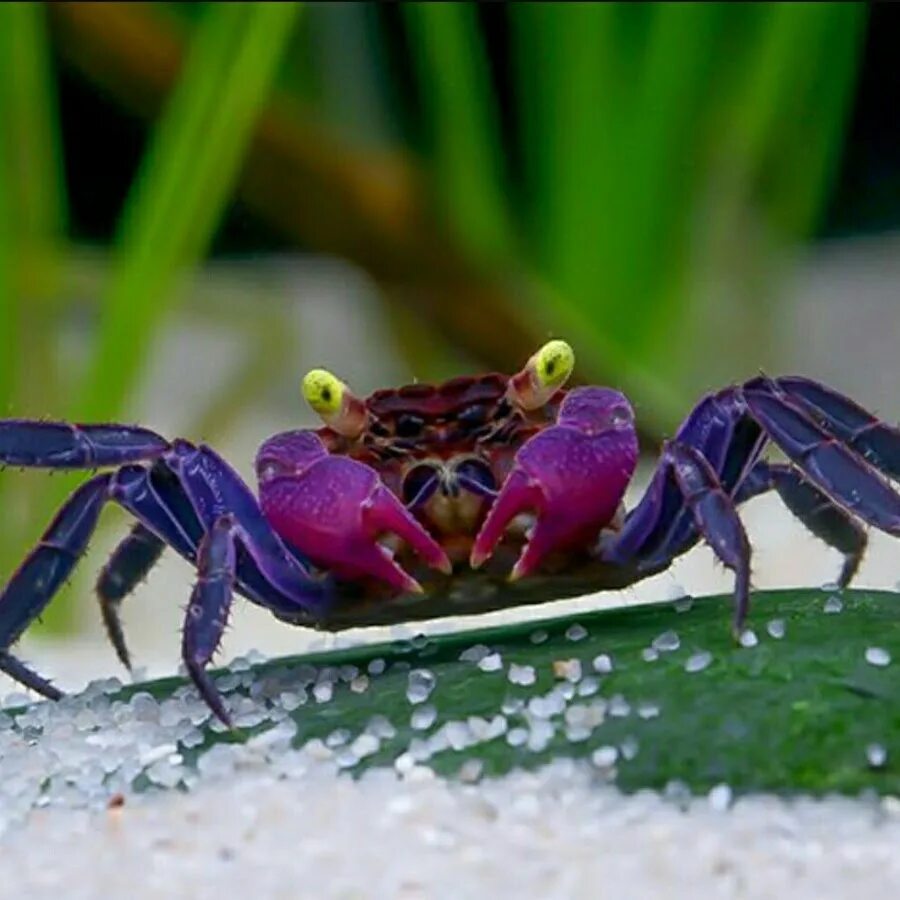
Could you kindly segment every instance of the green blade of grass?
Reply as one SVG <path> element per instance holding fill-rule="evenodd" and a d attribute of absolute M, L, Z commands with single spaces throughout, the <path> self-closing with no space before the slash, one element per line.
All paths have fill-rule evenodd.
<path fill-rule="evenodd" d="M 816 227 L 830 192 L 843 146 L 844 127 L 850 110 L 867 15 L 866 4 L 822 3 L 812 9 L 806 8 L 806 27 L 803 32 L 802 54 L 795 49 L 792 76 L 796 87 L 792 103 L 783 113 L 773 142 L 779 163 L 771 187 L 770 210 L 775 227 L 790 237 L 805 236 Z"/>
<path fill-rule="evenodd" d="M 645 420 L 669 428 L 683 412 L 687 402 L 662 362 L 639 353 L 658 305 L 671 299 L 660 293 L 635 300 L 660 262 L 645 255 L 661 243 L 645 215 L 648 206 L 656 220 L 661 206 L 681 196 L 681 186 L 666 183 L 652 168 L 667 162 L 665 155 L 677 141 L 686 142 L 681 109 L 670 112 L 646 105 L 685 97 L 695 104 L 705 59 L 679 67 L 678 38 L 695 48 L 699 39 L 690 30 L 696 26 L 700 36 L 709 32 L 714 14 L 679 9 L 673 16 L 673 39 L 652 38 L 662 30 L 654 25 L 661 12 L 654 6 L 628 7 L 614 5 L 522 4 L 510 8 L 521 118 L 531 252 L 549 287 L 547 308 L 537 311 L 544 321 L 579 337 L 579 354 L 588 369 L 641 397 Z M 667 138 L 661 149 L 638 147 L 637 140 Z M 665 56 L 651 66 L 648 53 Z M 660 124 L 643 122 L 649 116 L 659 116 Z M 638 182 L 650 177 L 652 189 Z M 660 182 L 669 193 L 659 197 Z"/>
<path fill-rule="evenodd" d="M 125 206 L 120 226 L 113 274 L 101 306 L 94 349 L 81 389 L 72 399 L 71 418 L 98 422 L 118 418 L 136 385 L 158 329 L 172 303 L 179 279 L 205 252 L 232 193 L 257 115 L 268 94 L 282 53 L 301 6 L 292 3 L 210 4 L 199 21 L 183 71 L 156 129 Z M 56 477 L 33 507 L 44 522 L 75 484 L 75 477 Z M 69 626 L 73 615 L 71 597 L 63 593 L 47 611 L 43 627 L 54 632 Z"/>
<path fill-rule="evenodd" d="M 66 221 L 66 199 L 58 116 L 45 5 L 32 3 L 0 4 L 0 417 L 14 415 L 41 415 L 61 411 L 66 403 L 59 376 L 59 314 L 62 301 L 59 252 Z M 18 564 L 39 527 L 36 520 L 48 506 L 41 501 L 48 489 L 46 479 L 21 477 L 16 473 L 0 473 L 3 515 L 0 519 L 0 573 L 6 574 Z"/>
<path fill-rule="evenodd" d="M 690 379 L 701 390 L 772 365 L 780 296 L 777 272 L 770 262 L 784 259 L 784 249 L 808 236 L 829 194 L 830 178 L 842 145 L 840 124 L 845 120 L 855 74 L 865 9 L 861 4 L 784 4 L 743 6 L 737 32 L 732 26 L 706 119 L 711 189 L 696 234 L 698 270 L 695 274 L 697 305 L 679 344 Z M 692 348 L 717 342 L 718 352 L 707 359 L 698 356 Z M 730 286 L 723 303 L 722 284 Z"/>
<path fill-rule="evenodd" d="M 56 114 L 56 100 L 52 76 L 44 6 L 31 3 L 11 3 L 0 5 L 0 120 L 2 152 L 0 163 L 0 235 L 4 288 L 0 305 L 3 348 L 0 363 L 0 416 L 14 403 L 14 391 L 24 391 L 24 404 L 31 398 L 45 400 L 54 394 L 54 361 L 52 352 L 57 269 L 56 250 L 65 226 L 65 191 Z M 17 368 L 27 360 L 28 378 L 17 378 Z"/>
<path fill-rule="evenodd" d="M 626 125 L 629 136 L 628 170 L 622 174 L 627 184 L 627 196 L 615 212 L 619 225 L 619 245 L 606 257 L 619 302 L 614 305 L 597 301 L 599 291 L 585 298 L 584 302 L 603 316 L 603 329 L 617 335 L 622 346 L 640 359 L 650 361 L 678 379 L 678 359 L 665 353 L 685 314 L 690 296 L 685 281 L 689 268 L 693 203 L 704 177 L 701 121 L 717 59 L 718 40 L 725 26 L 726 9 L 715 3 L 654 4 L 630 118 Z"/>
<path fill-rule="evenodd" d="M 378 7 L 357 1 L 332 4 L 318 4 L 311 7 L 305 21 L 308 31 L 308 53 L 291 55 L 296 65 L 297 57 L 312 58 L 321 92 L 319 104 L 325 118 L 337 132 L 354 145 L 375 148 L 395 147 L 398 139 L 395 120 L 392 116 L 384 69 L 384 50 L 378 39 Z M 295 65 L 289 87 L 295 95 L 306 93 L 301 71 Z"/>
<path fill-rule="evenodd" d="M 416 65 L 433 158 L 433 186 L 440 206 L 458 240 L 476 260 L 494 262 L 508 258 L 515 243 L 505 192 L 506 174 L 504 170 L 498 114 L 474 6 L 465 4 L 414 3 L 403 6 L 412 39 L 412 52 Z"/>
<path fill-rule="evenodd" d="M 514 43 L 527 187 L 530 198 L 533 246 L 541 267 L 570 301 L 576 303 L 603 279 L 604 258 L 615 240 L 610 180 L 614 173 L 622 174 L 621 153 L 625 79 L 614 49 L 615 5 L 523 4 L 510 7 Z"/>
<path fill-rule="evenodd" d="M 119 233 L 117 266 L 103 304 L 95 351 L 77 409 L 81 418 L 103 420 L 117 415 L 136 383 L 156 332 L 170 304 L 180 275 L 203 255 L 232 193 L 257 115 L 267 95 L 300 6 L 293 3 L 210 4 L 199 24 L 181 77 L 158 126 L 125 207 Z"/>

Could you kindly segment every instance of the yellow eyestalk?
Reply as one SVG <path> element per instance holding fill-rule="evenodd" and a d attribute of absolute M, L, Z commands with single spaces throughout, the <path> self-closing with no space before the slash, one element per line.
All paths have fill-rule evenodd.
<path fill-rule="evenodd" d="M 323 369 L 313 369 L 308 372 L 302 381 L 302 390 L 305 400 L 330 428 L 347 437 L 354 438 L 359 436 L 366 427 L 368 416 L 364 401 L 354 395 L 348 386 L 334 375 Z"/>
<path fill-rule="evenodd" d="M 302 389 L 304 397 L 313 410 L 324 418 L 333 415 L 339 411 L 341 407 L 346 385 L 331 373 L 323 369 L 312 369 L 305 376 L 302 383 Z"/>
<path fill-rule="evenodd" d="M 567 342 L 560 340 L 551 340 L 533 354 L 524 368 L 509 379 L 508 396 L 511 401 L 526 411 L 534 410 L 544 405 L 569 378 L 574 368 L 574 352 Z"/>
<path fill-rule="evenodd" d="M 562 340 L 552 340 L 539 349 L 532 359 L 536 378 L 543 387 L 556 390 L 568 380 L 574 368 L 574 353 L 570 345 Z"/>

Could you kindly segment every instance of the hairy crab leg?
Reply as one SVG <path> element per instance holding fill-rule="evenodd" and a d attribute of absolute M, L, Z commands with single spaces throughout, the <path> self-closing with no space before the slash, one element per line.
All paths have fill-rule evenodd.
<path fill-rule="evenodd" d="M 218 718 L 226 725 L 231 726 L 231 720 L 220 695 L 206 669 L 221 642 L 232 601 L 236 567 L 235 520 L 229 513 L 219 516 L 201 542 L 198 554 L 198 577 L 188 605 L 183 633 L 182 654 L 184 663 L 191 678 L 203 698 Z"/>
<path fill-rule="evenodd" d="M 31 622 L 38 618 L 83 555 L 105 503 L 112 499 L 137 517 L 148 535 L 155 531 L 185 556 L 193 558 L 193 545 L 180 529 L 172 514 L 152 491 L 148 470 L 136 465 L 124 467 L 116 472 L 98 475 L 81 485 L 61 507 L 37 545 L 10 578 L 0 597 L 0 668 L 40 693 L 53 698 L 60 694 L 55 688 L 51 694 L 44 690 L 47 683 L 5 652 L 18 639 Z M 125 665 L 129 666 L 129 658 L 118 616 L 118 603 L 104 604 L 101 593 L 101 609 L 114 650 Z M 10 668 L 16 665 L 22 674 L 21 678 Z"/>
<path fill-rule="evenodd" d="M 234 505 L 233 511 L 245 525 L 247 552 L 239 558 L 237 568 L 237 590 L 253 602 L 287 618 L 297 614 L 298 608 L 314 612 L 326 586 L 308 576 L 301 560 L 288 553 L 277 537 L 269 541 L 271 529 L 265 521 L 261 521 L 256 499 L 235 473 L 228 469 L 223 470 L 189 482 L 194 495 L 199 491 L 209 500 L 210 492 L 221 491 L 220 485 L 230 483 L 226 500 Z M 168 452 L 149 469 L 138 466 L 123 467 L 115 473 L 110 490 L 113 499 L 189 562 L 196 564 L 198 548 L 210 523 L 210 503 L 203 505 L 209 515 L 202 522 L 187 486 L 181 480 L 184 461 L 193 459 L 200 451 L 183 441 L 177 449 Z M 119 617 L 121 601 L 131 588 L 125 591 L 117 602 L 105 603 L 103 592 L 98 585 L 104 621 L 118 657 L 128 667 L 129 656 Z M 209 450 L 207 456 L 215 460 L 215 455 Z M 227 504 L 219 503 L 223 513 Z"/>
<path fill-rule="evenodd" d="M 44 696 L 57 699 L 61 694 L 47 682 L 7 652 L 9 647 L 16 642 L 28 626 L 39 617 L 60 587 L 69 576 L 86 549 L 108 495 L 110 474 L 102 474 L 92 478 L 79 487 L 61 507 L 38 543 L 15 572 L 0 596 L 0 669 Z"/>
<path fill-rule="evenodd" d="M 742 387 L 730 388 L 702 400 L 680 428 L 675 440 L 696 446 L 712 464 L 727 492 L 739 491 L 749 467 L 758 457 L 764 438 L 779 442 L 768 429 L 779 430 L 778 417 L 789 417 L 796 427 L 807 427 L 809 440 L 821 443 L 835 442 L 827 430 L 856 443 L 857 453 L 848 446 L 838 452 L 846 463 L 850 475 L 849 488 L 845 486 L 844 500 L 837 496 L 832 502 L 849 508 L 869 522 L 890 531 L 890 514 L 876 521 L 856 509 L 845 491 L 860 493 L 860 484 L 874 488 L 882 505 L 892 510 L 897 504 L 896 495 L 871 467 L 873 463 L 889 474 L 900 451 L 900 434 L 836 392 L 801 377 L 785 377 L 774 380 L 755 378 Z M 625 526 L 603 555 L 616 562 L 642 557 L 648 567 L 684 552 L 698 539 L 695 524 L 679 506 L 678 494 L 668 472 L 658 469 L 644 498 L 627 518 Z M 726 432 L 714 422 L 731 418 L 732 424 Z M 760 404 L 766 404 L 770 413 L 756 417 Z M 724 457 L 720 442 L 724 440 L 730 445 Z M 751 398 L 763 396 L 754 410 Z M 825 424 L 820 428 L 810 417 L 817 418 Z M 827 486 L 819 479 L 819 487 L 827 492 Z M 794 463 L 803 468 L 802 462 L 795 458 Z M 819 404 L 813 411 L 812 400 Z M 877 438 L 877 446 L 868 444 Z"/>
<path fill-rule="evenodd" d="M 698 538 L 694 517 L 685 507 L 683 498 L 668 467 L 659 466 L 652 477 L 644 497 L 628 515 L 621 531 L 605 549 L 604 556 L 612 561 L 623 563 L 640 557 L 650 567 L 680 554 L 694 544 Z M 745 407 L 732 388 L 702 399 L 679 428 L 672 441 L 696 448 L 711 465 L 726 492 L 731 493 L 761 452 L 763 441 L 761 429 L 746 413 Z"/>
<path fill-rule="evenodd" d="M 275 589 L 297 607 L 313 614 L 327 610 L 333 595 L 333 583 L 328 579 L 314 577 L 309 565 L 296 554 L 289 551 L 264 514 L 256 497 L 235 471 L 214 451 L 203 445 L 195 447 L 185 442 L 177 442 L 172 452 L 166 455 L 165 462 L 177 476 L 204 528 L 208 532 L 222 515 L 232 514 L 241 528 L 242 546 L 267 584 L 269 595 Z M 278 605 L 267 602 L 263 604 L 282 612 L 289 612 Z"/>
<path fill-rule="evenodd" d="M 844 562 L 837 582 L 840 587 L 846 587 L 855 575 L 863 558 L 868 542 L 867 532 L 847 512 L 835 505 L 830 498 L 803 478 L 797 469 L 781 464 L 771 464 L 762 460 L 757 462 L 734 495 L 735 504 L 740 504 L 756 496 L 774 489 L 791 512 L 809 531 L 827 544 L 843 554 Z"/>
<path fill-rule="evenodd" d="M 162 454 L 170 445 L 168 441 L 151 430 L 142 427 L 114 424 L 92 425 L 79 425 L 61 422 L 8 419 L 0 421 L 0 464 L 57 469 L 87 469 L 113 466 L 151 460 Z"/>
<path fill-rule="evenodd" d="M 806 413 L 795 407 L 785 398 L 760 388 L 744 390 L 743 395 L 753 415 L 762 426 L 767 435 L 810 480 L 838 504 L 869 524 L 891 534 L 900 535 L 900 496 L 877 470 L 853 450 L 813 422 Z"/>
<path fill-rule="evenodd" d="M 123 601 L 147 575 L 157 562 L 166 546 L 165 542 L 139 522 L 118 545 L 101 571 L 95 587 L 99 602 L 104 626 L 119 659 L 126 668 L 131 669 L 131 662 L 120 618 L 120 609 Z"/>
<path fill-rule="evenodd" d="M 720 483 L 714 469 L 699 450 L 691 446 L 671 443 L 663 451 L 664 464 L 671 466 L 676 482 L 684 497 L 686 505 L 693 515 L 699 531 L 721 561 L 736 574 L 734 628 L 736 633 L 741 629 L 749 608 L 750 545 L 733 501 Z"/>
<path fill-rule="evenodd" d="M 735 633 L 740 631 L 749 609 L 750 545 L 729 490 L 722 483 L 719 474 L 701 448 L 674 440 L 665 445 L 650 487 L 638 507 L 641 517 L 638 528 L 629 529 L 629 523 L 601 549 L 601 557 L 623 563 L 638 559 L 642 568 L 651 570 L 677 555 L 671 542 L 682 540 L 674 528 L 685 513 L 691 517 L 695 537 L 702 537 L 710 546 L 720 561 L 735 573 L 735 609 L 733 623 Z M 681 505 L 669 509 L 664 504 L 663 486 L 669 483 L 680 493 Z M 645 540 L 658 534 L 662 535 L 661 543 L 653 545 L 653 555 L 646 555 Z"/>
<path fill-rule="evenodd" d="M 0 670 L 15 681 L 33 690 L 40 695 L 52 700 L 59 700 L 66 695 L 52 683 L 17 658 L 6 652 L 0 652 Z"/>
<path fill-rule="evenodd" d="M 799 403 L 822 426 L 841 437 L 850 447 L 893 479 L 900 480 L 900 430 L 879 419 L 849 398 L 818 382 L 798 376 L 784 376 L 773 379 L 774 384 L 794 401 Z M 747 386 L 760 383 L 756 379 Z"/>
<path fill-rule="evenodd" d="M 300 559 L 286 549 L 265 520 L 250 490 L 214 453 L 183 443 L 178 450 L 168 450 L 151 469 L 129 464 L 114 472 L 97 475 L 80 486 L 60 508 L 41 540 L 10 579 L 0 596 L 0 668 L 27 686 L 53 699 L 60 693 L 9 653 L 8 649 L 43 611 L 84 553 L 105 502 L 112 500 L 136 516 L 143 527 L 193 562 L 204 533 L 224 513 L 233 513 L 240 524 L 241 546 L 246 552 L 237 566 L 238 587 L 249 599 L 286 617 L 300 610 L 315 614 L 330 596 L 330 582 L 311 578 Z M 107 626 L 116 652 L 127 666 L 128 657 L 115 604 L 107 605 Z M 197 459 L 207 466 L 202 476 L 197 475 Z M 180 472 L 186 461 L 188 473 Z M 212 496 L 220 508 L 215 511 Z"/>

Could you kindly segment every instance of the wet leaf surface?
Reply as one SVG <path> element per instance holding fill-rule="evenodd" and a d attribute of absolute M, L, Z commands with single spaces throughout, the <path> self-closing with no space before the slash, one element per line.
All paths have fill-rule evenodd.
<path fill-rule="evenodd" d="M 900 594 L 864 591 L 842 591 L 843 610 L 837 615 L 823 612 L 829 592 L 805 590 L 756 593 L 751 623 L 757 644 L 739 646 L 729 635 L 730 597 L 710 597 L 686 602 L 633 607 L 272 660 L 224 680 L 241 683 L 228 696 L 251 725 L 233 733 L 207 725 L 204 744 L 183 752 L 190 765 L 215 742 L 245 741 L 272 727 L 271 719 L 254 723 L 254 709 L 304 702 L 288 713 L 296 724 L 295 748 L 317 737 L 330 746 L 343 768 L 358 773 L 370 766 L 422 763 L 447 776 L 500 775 L 514 767 L 536 767 L 557 756 L 594 758 L 601 776 L 614 779 L 626 792 L 681 782 L 697 793 L 725 781 L 736 791 L 898 793 L 900 776 Z M 179 678 L 125 688 L 123 698 L 145 690 L 162 700 L 184 684 Z M 391 723 L 375 741 L 355 742 L 376 715 Z M 888 665 L 872 665 L 865 654 L 876 646 L 892 657 Z M 873 765 L 878 756 L 877 747 L 886 750 L 886 761 Z M 602 766 L 615 755 L 614 767 Z"/>

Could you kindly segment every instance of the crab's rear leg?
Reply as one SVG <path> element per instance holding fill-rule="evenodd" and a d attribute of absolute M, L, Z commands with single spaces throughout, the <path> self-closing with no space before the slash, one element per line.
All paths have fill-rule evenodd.
<path fill-rule="evenodd" d="M 669 466 L 660 465 L 654 472 L 643 498 L 629 514 L 621 531 L 604 550 L 604 556 L 611 561 L 623 563 L 638 559 L 647 569 L 657 569 L 695 544 L 699 537 L 694 517 L 685 506 L 683 498 Z M 693 447 L 710 463 L 722 488 L 729 494 L 735 490 L 758 458 L 764 443 L 761 427 L 747 414 L 744 403 L 734 389 L 727 389 L 703 398 L 680 426 L 672 442 L 681 445 Z"/>
<path fill-rule="evenodd" d="M 789 398 L 780 395 L 775 387 L 764 383 L 744 390 L 743 395 L 750 411 L 767 435 L 804 474 L 813 483 L 842 507 L 869 524 L 890 534 L 900 536 L 900 496 L 874 465 L 836 436 L 817 424 L 801 406 L 794 405 Z"/>
<path fill-rule="evenodd" d="M 775 490 L 793 515 L 815 536 L 843 554 L 844 560 L 837 582 L 840 587 L 846 587 L 856 574 L 867 547 L 868 539 L 865 529 L 840 507 L 836 506 L 830 498 L 802 477 L 797 470 L 788 465 L 773 464 L 760 460 L 743 481 L 734 496 L 735 503 L 739 504 L 768 491 Z"/>
<path fill-rule="evenodd" d="M 735 634 L 742 628 L 749 608 L 750 570 L 750 544 L 733 500 L 723 487 L 713 467 L 701 452 L 692 446 L 673 442 L 665 446 L 660 465 L 670 469 L 688 510 L 692 514 L 698 532 L 709 545 L 721 562 L 735 573 L 735 597 L 734 626 Z"/>
<path fill-rule="evenodd" d="M 9 419 L 0 421 L 0 464 L 55 469 L 85 469 L 116 466 L 145 461 L 159 457 L 169 446 L 169 442 L 151 430 L 141 427 L 116 424 L 82 425 L 60 422 Z"/>
<path fill-rule="evenodd" d="M 59 510 L 37 545 L 14 573 L 0 597 L 0 669 L 33 690 L 52 699 L 58 699 L 60 692 L 10 654 L 8 650 L 32 622 L 38 618 L 70 574 L 86 549 L 108 495 L 110 474 L 101 474 L 91 479 L 77 489 Z"/>
<path fill-rule="evenodd" d="M 235 520 L 229 513 L 218 518 L 201 542 L 198 554 L 198 578 L 187 609 L 183 633 L 182 656 L 189 675 L 203 698 L 218 718 L 227 725 L 231 726 L 231 718 L 206 668 L 219 646 L 227 621 L 232 601 L 236 567 Z"/>
<path fill-rule="evenodd" d="M 191 523 L 180 523 L 155 493 L 148 469 L 135 465 L 124 467 L 116 472 L 98 475 L 81 485 L 61 507 L 36 546 L 10 578 L 0 597 L 0 669 L 27 686 L 53 699 L 61 695 L 59 691 L 8 653 L 8 649 L 41 614 L 70 574 L 85 551 L 104 504 L 111 499 L 138 517 L 145 545 L 156 553 L 160 540 L 150 529 L 154 529 L 183 555 L 194 558 L 194 545 L 183 529 L 192 527 Z M 126 569 L 124 555 L 132 556 L 135 552 L 134 544 L 127 539 L 114 554 L 112 564 L 105 569 L 104 589 L 111 595 L 125 595 L 134 585 L 127 583 L 137 576 L 137 560 L 131 557 Z M 110 638 L 118 655 L 125 665 L 129 664 L 128 654 L 117 613 L 117 603 L 101 606 Z"/>
<path fill-rule="evenodd" d="M 101 571 L 95 587 L 99 602 L 104 626 L 119 659 L 126 668 L 131 669 L 131 664 L 119 613 L 123 601 L 147 575 L 159 559 L 167 544 L 139 521 L 118 545 Z"/>
<path fill-rule="evenodd" d="M 881 420 L 849 398 L 823 384 L 801 376 L 782 376 L 773 380 L 774 384 L 794 401 L 799 403 L 819 424 L 840 437 L 855 451 L 895 480 L 900 480 L 900 429 Z M 757 379 L 750 385 L 760 383 L 764 379 Z"/>
<path fill-rule="evenodd" d="M 110 490 L 113 500 L 136 517 L 139 523 L 117 548 L 98 580 L 97 589 L 106 628 L 117 654 L 124 665 L 129 666 L 129 656 L 119 615 L 121 602 L 151 569 L 163 547 L 169 545 L 188 561 L 197 564 L 200 544 L 221 515 L 232 514 L 242 528 L 244 553 L 237 563 L 236 574 L 239 591 L 256 603 L 290 619 L 300 608 L 310 613 L 320 609 L 330 588 L 325 580 L 314 581 L 303 562 L 287 550 L 262 515 L 254 495 L 235 472 L 212 450 L 180 441 L 149 469 L 129 465 L 116 472 Z"/>

